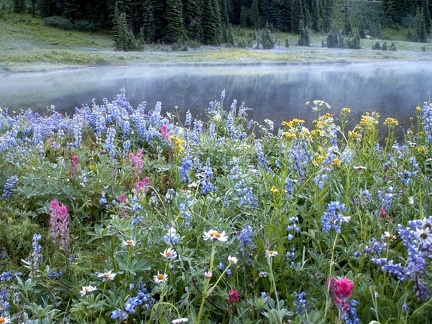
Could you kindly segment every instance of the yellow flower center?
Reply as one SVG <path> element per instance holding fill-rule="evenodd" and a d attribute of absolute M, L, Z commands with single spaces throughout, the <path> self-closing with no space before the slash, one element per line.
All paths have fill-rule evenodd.
<path fill-rule="evenodd" d="M 2 317 L 0 317 L 0 323 L 6 323 L 6 319 Z"/>
<path fill-rule="evenodd" d="M 158 280 L 163 280 L 164 279 L 164 275 L 162 274 L 158 274 L 157 277 Z"/>
<path fill-rule="evenodd" d="M 165 253 L 166 257 L 170 257 L 171 256 L 171 252 L 169 251 L 168 251 Z"/>
<path fill-rule="evenodd" d="M 210 234 L 211 238 L 212 237 L 220 238 L 221 236 L 221 234 L 220 233 L 216 231 L 212 231 Z"/>

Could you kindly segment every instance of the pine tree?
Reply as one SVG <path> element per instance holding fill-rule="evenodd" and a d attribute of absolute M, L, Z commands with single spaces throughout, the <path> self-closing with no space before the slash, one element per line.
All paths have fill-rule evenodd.
<path fill-rule="evenodd" d="M 332 25 L 333 7 L 333 0 L 324 0 L 324 9 L 323 24 L 323 28 L 324 32 L 328 33 L 329 32 Z"/>
<path fill-rule="evenodd" d="M 299 26 L 300 24 L 298 46 L 310 46 L 310 40 L 309 29 L 306 23 L 301 20 L 300 19 Z"/>
<path fill-rule="evenodd" d="M 429 7 L 429 0 L 422 0 L 422 5 L 421 9 L 423 10 L 425 21 L 425 26 L 426 32 L 429 36 L 431 32 L 431 13 Z"/>
<path fill-rule="evenodd" d="M 154 42 L 155 40 L 155 26 L 154 11 L 153 7 L 152 2 L 151 0 L 143 0 L 143 25 L 142 29 L 143 37 L 144 42 L 149 43 Z"/>
<path fill-rule="evenodd" d="M 294 0 L 292 1 L 291 14 L 291 24 L 292 32 L 298 32 L 304 27 L 300 25 L 300 21 L 303 20 L 304 22 L 304 19 L 302 7 L 302 0 Z"/>
<path fill-rule="evenodd" d="M 220 18 L 221 23 L 222 27 L 225 27 L 229 25 L 229 16 L 228 5 L 227 0 L 219 0 Z"/>
<path fill-rule="evenodd" d="M 166 9 L 165 13 L 164 18 L 166 22 L 166 28 L 164 38 L 165 41 L 169 43 L 176 43 L 185 38 L 185 33 L 183 25 L 183 21 L 182 4 L 181 0 L 167 0 L 166 5 Z"/>
<path fill-rule="evenodd" d="M 352 32 L 352 28 L 351 25 L 349 12 L 347 0 L 345 0 L 344 9 L 344 34 L 345 36 L 349 36 Z"/>
<path fill-rule="evenodd" d="M 79 0 L 64 0 L 64 16 L 69 19 L 72 23 L 78 20 L 82 19 L 83 15 L 84 15 L 83 8 L 81 5 L 81 1 Z"/>
<path fill-rule="evenodd" d="M 204 0 L 204 3 L 202 15 L 202 28 L 203 36 L 202 40 L 204 44 L 217 44 L 217 26 L 216 22 L 217 18 L 212 4 L 212 0 Z"/>
<path fill-rule="evenodd" d="M 422 9 L 418 8 L 417 7 L 416 22 L 416 29 L 417 41 L 422 43 L 426 43 L 427 41 L 427 34 L 426 30 L 424 14 Z"/>
<path fill-rule="evenodd" d="M 15 13 L 24 13 L 26 11 L 26 7 L 25 0 L 14 0 L 13 3 L 13 9 Z"/>
<path fill-rule="evenodd" d="M 196 40 L 200 40 L 202 35 L 201 20 L 200 18 L 201 14 L 201 9 L 197 1 L 198 0 L 186 0 L 183 4 L 183 16 L 184 26 L 186 26 L 186 32 L 189 38 Z"/>
<path fill-rule="evenodd" d="M 63 8 L 62 1 L 58 0 L 39 0 L 39 5 L 38 5 L 40 13 L 42 17 L 57 16 L 61 16 L 63 13 Z"/>
<path fill-rule="evenodd" d="M 253 28 L 258 29 L 260 26 L 259 6 L 258 0 L 253 0 L 252 5 L 252 13 L 251 11 L 252 16 L 252 20 Z"/>
<path fill-rule="evenodd" d="M 128 26 L 125 12 L 118 13 L 120 12 L 116 9 L 115 12 L 113 24 L 113 36 L 115 49 L 121 51 L 128 51 L 134 50 L 138 47 L 132 33 L 128 30 Z"/>

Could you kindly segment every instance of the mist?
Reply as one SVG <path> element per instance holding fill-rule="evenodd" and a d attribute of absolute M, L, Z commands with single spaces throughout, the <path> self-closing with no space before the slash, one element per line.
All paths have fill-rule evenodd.
<path fill-rule="evenodd" d="M 102 104 L 104 97 L 111 102 L 124 86 L 128 100 L 134 108 L 143 101 L 147 101 L 147 110 L 152 109 L 157 101 L 161 101 L 163 111 L 172 112 L 177 109 L 181 117 L 188 109 L 192 112 L 194 118 L 204 118 L 209 101 L 220 100 L 221 90 L 226 89 L 224 106 L 227 110 L 233 99 L 253 109 L 248 112 L 248 118 L 261 122 L 265 119 L 272 119 L 278 126 L 281 121 L 296 118 L 305 119 L 309 124 L 316 116 L 304 103 L 317 99 L 326 101 L 332 106 L 331 113 L 338 115 L 343 106 L 351 108 L 351 117 L 357 120 L 365 111 L 378 111 L 381 115 L 381 122 L 387 117 L 393 117 L 408 126 L 410 116 L 414 115 L 415 107 L 423 104 L 432 88 L 432 65 L 424 62 L 336 64 L 226 66 L 147 66 L 96 67 L 46 72 L 2 73 L 2 81 L 0 85 L 0 107 L 9 108 L 9 112 L 29 108 L 44 114 L 49 106 L 54 105 L 57 111 L 72 114 L 76 107 L 91 103 L 94 97 L 97 104 Z"/>

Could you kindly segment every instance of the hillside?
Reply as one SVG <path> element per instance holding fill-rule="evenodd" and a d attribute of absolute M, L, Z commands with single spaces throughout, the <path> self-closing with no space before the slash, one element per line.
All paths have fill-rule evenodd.
<path fill-rule="evenodd" d="M 127 52 L 115 51 L 110 31 L 98 32 L 82 32 L 74 30 L 63 30 L 45 26 L 42 18 L 38 17 L 33 18 L 30 14 L 18 14 L 12 13 L 8 10 L 0 10 L 0 27 L 2 34 L 0 41 L 0 70 L 7 71 L 34 69 L 46 69 L 80 65 L 105 65 L 173 63 L 180 64 L 198 63 L 203 64 L 215 64 L 232 63 L 251 64 L 272 62 L 277 63 L 344 62 L 380 60 L 431 60 L 432 44 L 428 43 L 407 42 L 403 40 L 406 30 L 401 28 L 395 29 L 384 29 L 383 34 L 387 40 L 375 39 L 361 39 L 361 46 L 359 50 L 323 48 L 321 44 L 326 38 L 325 34 L 316 33 L 311 35 L 311 47 L 296 46 L 299 36 L 294 34 L 284 33 L 274 31 L 271 35 L 275 42 L 275 48 L 266 50 L 256 48 L 256 42 L 250 48 L 239 48 L 219 46 L 204 46 L 189 48 L 185 51 L 174 51 L 172 46 L 159 44 L 145 45 L 142 51 Z M 397 51 L 382 51 L 372 50 L 372 46 L 379 41 L 381 45 L 386 41 L 388 46 L 394 42 Z M 234 38 L 239 41 L 248 37 L 255 31 L 244 29 L 235 29 Z M 3 0 L 0 4 L 0 8 L 8 7 Z M 289 47 L 284 46 L 288 39 Z"/>

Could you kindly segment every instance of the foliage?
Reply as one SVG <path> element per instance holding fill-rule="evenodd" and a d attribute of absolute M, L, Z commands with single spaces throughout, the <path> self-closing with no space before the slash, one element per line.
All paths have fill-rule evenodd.
<path fill-rule="evenodd" d="M 412 121 L 403 138 L 394 139 L 397 119 L 388 118 L 383 122 L 386 132 L 379 131 L 380 117 L 377 112 L 367 112 L 350 128 L 350 108 L 344 108 L 334 116 L 329 104 L 317 99 L 306 105 L 317 114 L 311 130 L 299 119 L 282 122 L 278 130 L 270 119 L 260 125 L 247 118 L 248 108 L 233 101 L 228 108 L 224 107 L 225 90 L 219 99 L 210 102 L 206 121 L 197 120 L 188 112 L 184 121 L 162 112 L 160 102 L 151 110 L 143 104 L 132 108 L 123 89 L 114 101 L 79 108 L 72 117 L 64 117 L 52 110 L 44 117 L 29 110 L 9 115 L 5 109 L 0 112 L 0 165 L 1 169 L 0 232 L 2 239 L 0 285 L 0 317 L 15 322 L 149 322 L 236 323 L 333 323 L 380 322 L 413 323 L 427 320 L 429 315 L 430 260 L 432 211 L 431 183 L 432 165 L 429 158 L 432 147 L 432 105 L 417 107 Z"/>
<path fill-rule="evenodd" d="M 52 16 L 44 19 L 44 25 L 47 26 L 53 27 L 65 30 L 69 30 L 73 28 L 73 24 L 67 19 L 59 16 Z"/>

